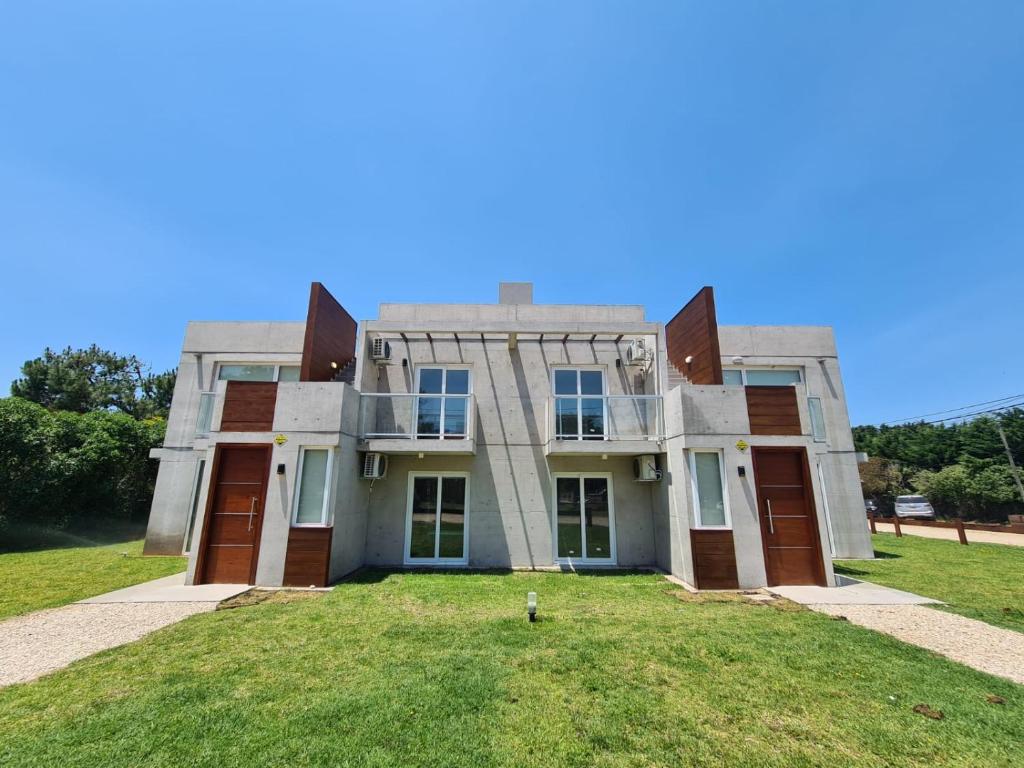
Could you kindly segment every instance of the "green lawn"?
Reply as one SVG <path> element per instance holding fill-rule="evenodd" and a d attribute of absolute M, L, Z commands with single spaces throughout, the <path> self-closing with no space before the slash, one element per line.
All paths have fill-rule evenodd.
<path fill-rule="evenodd" d="M 488 768 L 492 766 L 1007 766 L 1024 764 L 1024 686 L 989 677 L 882 635 L 792 606 L 754 605 L 737 595 L 691 596 L 654 575 L 366 573 L 328 593 L 259 593 L 265 602 L 195 616 L 131 645 L 105 652 L 36 682 L 0 690 L 0 763 L 7 768 L 32 765 L 89 766 L 423 766 Z M 540 622 L 526 621 L 525 596 L 530 589 L 539 593 Z M 945 713 L 936 721 L 911 711 L 919 703 Z"/>
<path fill-rule="evenodd" d="M 906 535 L 898 539 L 894 534 L 880 533 L 872 537 L 877 560 L 869 561 L 841 561 L 836 563 L 836 572 L 941 600 L 947 603 L 948 610 L 996 625 L 1024 632 L 1024 548 L 989 544 L 971 544 L 964 546 L 958 543 Z"/>
<path fill-rule="evenodd" d="M 24 552 L 0 552 L 0 619 L 35 610 L 63 605 L 92 596 L 182 571 L 185 567 L 185 559 L 173 557 L 142 558 L 141 554 L 143 542 L 139 540 L 101 546 L 75 547 Z"/>

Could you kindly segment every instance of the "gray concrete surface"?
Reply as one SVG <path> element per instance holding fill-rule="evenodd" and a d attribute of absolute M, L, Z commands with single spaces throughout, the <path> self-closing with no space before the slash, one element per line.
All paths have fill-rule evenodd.
<path fill-rule="evenodd" d="M 838 585 L 834 587 L 804 586 L 788 586 L 768 587 L 767 591 L 797 603 L 810 606 L 823 604 L 836 605 L 881 605 L 885 606 L 942 604 L 940 601 L 884 586 L 852 579 L 842 576 L 837 576 Z"/>
<path fill-rule="evenodd" d="M 212 584 L 185 586 L 185 572 L 176 574 L 78 601 L 81 604 L 146 603 L 167 603 L 176 602 L 195 603 L 200 602 L 216 604 L 249 590 L 249 585 Z"/>

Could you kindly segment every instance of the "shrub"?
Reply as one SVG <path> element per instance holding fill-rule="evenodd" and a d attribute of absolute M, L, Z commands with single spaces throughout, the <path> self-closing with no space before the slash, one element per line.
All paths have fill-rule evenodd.
<path fill-rule="evenodd" d="M 166 423 L 163 418 L 137 420 L 125 414 L 103 411 L 84 413 L 53 411 L 21 398 L 0 398 L 0 527 L 17 522 L 53 527 L 85 524 L 98 520 L 140 520 L 147 515 L 158 463 L 149 459 L 149 450 L 162 444 Z"/>

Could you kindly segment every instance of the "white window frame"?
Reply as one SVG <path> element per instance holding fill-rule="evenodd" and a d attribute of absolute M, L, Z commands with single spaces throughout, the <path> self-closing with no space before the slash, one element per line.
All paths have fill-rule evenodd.
<path fill-rule="evenodd" d="M 813 441 L 821 443 L 827 442 L 827 427 L 825 419 L 823 404 L 821 396 L 807 396 L 808 418 L 810 424 Z M 820 417 L 821 432 L 820 435 L 815 432 L 815 425 L 814 412 L 810 401 L 817 401 L 818 405 L 818 413 Z"/>
<path fill-rule="evenodd" d="M 731 506 L 729 496 L 724 452 L 720 449 L 702 448 L 693 448 L 688 451 L 688 463 L 690 472 L 691 490 L 693 502 L 695 528 L 706 530 L 732 530 Z M 724 510 L 724 525 L 707 525 L 703 523 L 701 516 L 700 494 L 697 477 L 696 464 L 696 457 L 697 453 L 710 453 L 718 455 Z"/>
<path fill-rule="evenodd" d="M 335 446 L 305 445 L 300 448 L 297 464 L 294 497 L 292 504 L 291 526 L 317 528 L 328 527 L 332 524 L 331 515 L 331 491 L 333 487 L 333 474 Z M 298 522 L 299 501 L 301 492 L 302 474 L 305 455 L 308 450 L 327 450 L 327 464 L 325 474 L 325 485 L 320 522 Z"/>
<path fill-rule="evenodd" d="M 472 419 L 473 389 L 473 375 L 472 366 L 459 364 L 425 364 L 416 365 L 415 370 L 413 392 L 414 396 L 411 428 L 414 439 L 463 440 L 470 439 L 474 427 Z M 464 399 L 466 403 L 465 424 L 465 433 L 461 435 L 445 435 L 444 430 L 446 401 L 449 397 Z M 433 398 L 441 399 L 439 434 L 419 432 L 418 415 L 420 398 Z M 422 370 L 442 370 L 442 393 L 420 393 L 419 389 Z M 447 390 L 447 375 L 450 370 L 467 370 L 467 393 L 448 395 Z"/>
<path fill-rule="evenodd" d="M 188 514 L 186 521 L 186 532 L 183 543 L 182 554 L 188 556 L 191 552 L 191 540 L 195 530 L 195 524 L 198 520 L 199 510 L 198 506 L 203 487 L 207 479 L 205 475 L 206 457 L 202 456 L 197 459 L 192 482 L 192 492 L 189 497 Z"/>
<path fill-rule="evenodd" d="M 560 472 L 552 474 L 551 497 L 552 501 L 551 528 L 554 563 L 564 565 L 594 565 L 617 566 L 617 543 L 613 477 L 611 472 Z M 588 478 L 606 479 L 608 487 L 610 558 L 560 557 L 558 553 L 558 503 L 557 482 L 559 478 L 572 478 L 579 479 L 581 483 Z M 585 497 L 582 486 L 580 490 L 581 507 L 580 511 L 581 523 L 581 550 L 586 553 Z"/>
<path fill-rule="evenodd" d="M 427 471 L 413 470 L 408 473 L 404 544 L 403 549 L 403 564 L 407 566 L 468 566 L 470 520 L 471 481 L 469 472 L 459 471 Z M 465 487 L 463 525 L 463 552 L 461 558 L 443 558 L 438 556 L 431 558 L 414 558 L 410 556 L 412 529 L 412 510 L 414 483 L 416 478 L 431 478 L 440 479 L 437 492 L 437 502 L 435 527 L 435 551 L 439 553 L 442 491 L 440 486 L 443 478 L 465 478 Z"/>
<path fill-rule="evenodd" d="M 824 470 L 820 458 L 816 460 L 816 468 L 821 496 L 822 502 L 822 510 L 825 518 L 828 543 L 831 557 L 835 558 L 836 554 L 835 540 L 830 511 L 826 483 L 824 475 Z"/>
<path fill-rule="evenodd" d="M 301 368 L 301 363 L 295 362 L 274 363 L 270 362 L 238 361 L 225 360 L 216 362 L 216 368 L 214 372 L 214 382 L 220 381 L 220 373 L 222 368 L 228 366 L 247 366 L 274 367 L 273 382 L 279 382 L 280 370 L 283 367 L 294 367 Z"/>
<path fill-rule="evenodd" d="M 782 385 L 753 385 L 756 386 L 776 386 L 780 387 L 789 386 L 798 386 L 806 383 L 803 368 L 802 366 L 753 366 L 733 367 L 727 366 L 722 369 L 725 371 L 739 371 L 741 375 L 741 384 L 738 386 L 749 386 L 747 374 L 748 371 L 795 371 L 798 375 L 798 381 L 790 384 Z M 735 385 L 726 385 L 729 386 L 737 386 Z"/>
<path fill-rule="evenodd" d="M 607 367 L 603 365 L 583 365 L 561 364 L 551 366 L 550 380 L 552 417 L 554 421 L 552 433 L 556 441 L 573 441 L 573 438 L 559 436 L 558 427 L 557 400 L 575 398 L 577 402 L 577 435 L 574 441 L 585 442 L 609 441 L 608 398 L 609 397 Z M 582 431 L 583 427 L 582 412 L 582 399 L 598 399 L 602 400 L 602 408 L 603 432 L 600 440 L 591 436 L 584 437 Z M 577 372 L 577 395 L 565 395 L 557 394 L 555 390 L 555 383 L 556 371 L 572 370 Z M 583 371 L 597 371 L 601 373 L 602 379 L 602 395 L 581 395 L 581 378 L 579 373 Z"/>

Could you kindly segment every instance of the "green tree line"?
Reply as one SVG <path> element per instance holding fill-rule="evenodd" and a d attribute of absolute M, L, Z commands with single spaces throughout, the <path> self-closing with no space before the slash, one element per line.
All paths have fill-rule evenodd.
<path fill-rule="evenodd" d="M 917 492 L 927 496 L 941 516 L 1003 522 L 1009 514 L 1024 514 L 1024 509 L 998 429 L 1001 425 L 1019 469 L 1024 463 L 1024 409 L 1016 408 L 1001 413 L 952 424 L 922 422 L 890 426 L 858 426 L 853 429 L 856 448 L 869 454 L 869 462 L 861 466 L 861 479 L 865 496 L 876 499 L 885 510 L 890 507 L 896 494 Z"/>
<path fill-rule="evenodd" d="M 158 462 L 149 458 L 150 449 L 162 445 L 175 377 L 175 370 L 154 374 L 137 357 L 119 355 L 93 346 L 86 349 L 45 350 L 43 355 L 22 365 L 22 377 L 11 383 L 11 397 L 0 398 L 0 535 L 14 526 L 48 528 L 76 528 L 112 522 L 144 521 L 148 514 Z"/>

